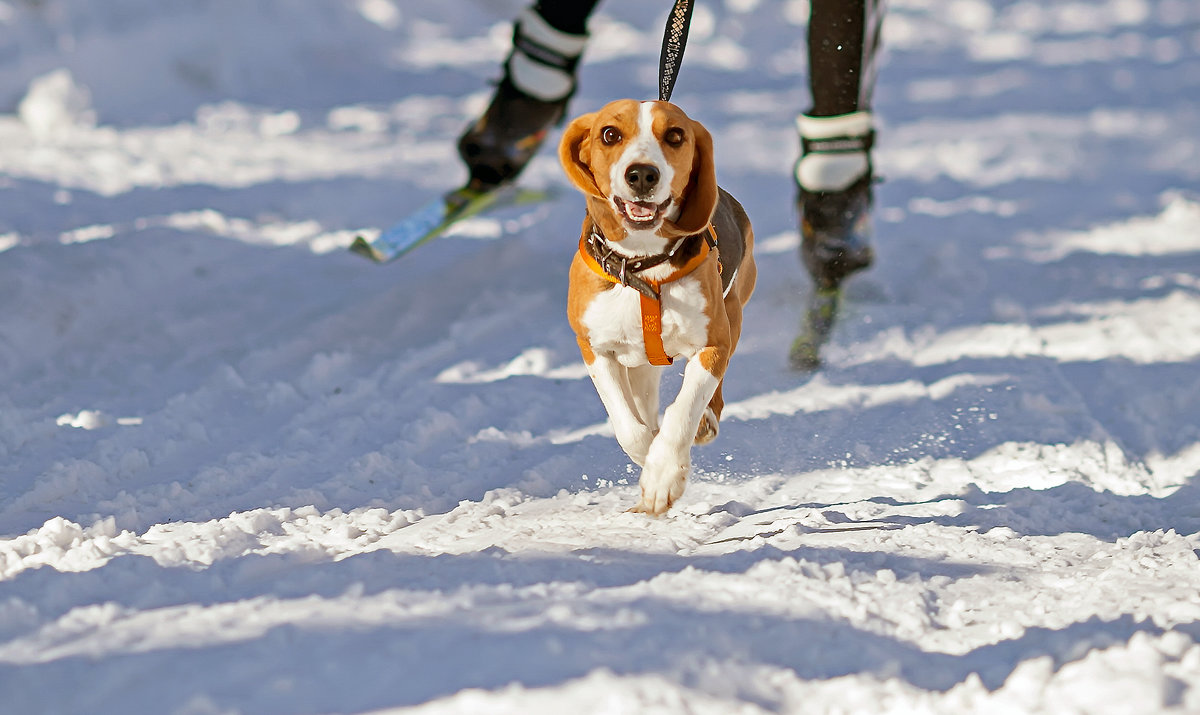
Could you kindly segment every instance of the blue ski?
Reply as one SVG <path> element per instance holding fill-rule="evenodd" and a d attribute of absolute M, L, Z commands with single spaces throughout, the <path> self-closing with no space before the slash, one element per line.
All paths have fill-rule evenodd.
<path fill-rule="evenodd" d="M 541 202 L 555 197 L 553 189 L 540 189 L 520 188 L 513 184 L 503 184 L 489 189 L 465 187 L 452 191 L 426 204 L 405 219 L 387 229 L 371 240 L 358 235 L 350 246 L 350 250 L 380 263 L 387 263 L 436 238 L 459 221 L 492 210 Z"/>

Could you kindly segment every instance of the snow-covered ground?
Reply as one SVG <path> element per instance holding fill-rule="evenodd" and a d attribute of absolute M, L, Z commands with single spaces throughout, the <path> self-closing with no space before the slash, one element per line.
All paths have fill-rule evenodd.
<path fill-rule="evenodd" d="M 1200 6 L 1191 0 L 893 0 L 878 91 L 877 267 L 853 281 L 823 369 L 810 377 L 787 371 L 785 357 L 810 286 L 798 263 L 789 171 L 797 149 L 791 118 L 805 106 L 804 0 L 701 1 L 674 99 L 715 133 L 721 182 L 746 204 L 758 232 L 760 281 L 726 385 L 727 413 L 719 440 L 695 451 L 696 474 L 683 500 L 662 520 L 631 514 L 638 475 L 615 443 L 564 318 L 565 272 L 576 243 L 583 202 L 575 194 L 531 210 L 474 221 L 395 264 L 380 268 L 342 250 L 359 230 L 377 230 L 463 178 L 452 143 L 486 99 L 520 2 L 353 0 L 0 0 L 0 709 L 7 713 L 447 713 L 1200 712 Z M 653 93 L 665 4 L 605 0 L 573 111 Z M 529 184 L 566 185 L 549 151 L 528 170 Z"/>

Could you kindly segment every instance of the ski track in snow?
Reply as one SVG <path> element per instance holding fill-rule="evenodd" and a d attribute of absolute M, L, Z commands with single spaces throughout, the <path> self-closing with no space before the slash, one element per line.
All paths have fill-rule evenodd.
<path fill-rule="evenodd" d="M 661 520 L 624 512 L 636 501 L 637 473 L 616 445 L 564 319 L 565 279 L 583 205 L 574 195 L 533 210 L 473 220 L 393 266 L 375 267 L 343 251 L 357 232 L 377 230 L 463 177 L 452 147 L 459 130 L 484 104 L 520 3 L 329 0 L 308 4 L 0 0 L 0 643 L 0 690 L 11 713 L 603 713 L 924 712 L 1165 713 L 1200 712 L 1200 9 L 1183 0 L 891 2 L 878 93 L 877 266 L 853 281 L 823 369 L 810 377 L 787 372 L 784 358 L 809 288 L 798 261 L 789 172 L 797 148 L 791 119 L 805 104 L 804 0 L 700 2 L 675 100 L 714 131 L 721 182 L 744 202 L 755 224 L 761 275 L 726 386 L 727 413 L 717 442 L 694 452 L 695 474 L 682 501 Z M 661 9 L 607 0 L 597 16 L 573 112 L 655 91 Z M 566 185 L 549 150 L 525 174 L 531 184 Z"/>

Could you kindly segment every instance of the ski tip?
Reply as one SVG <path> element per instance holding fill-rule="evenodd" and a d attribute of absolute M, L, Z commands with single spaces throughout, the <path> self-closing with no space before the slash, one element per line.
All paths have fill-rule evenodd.
<path fill-rule="evenodd" d="M 382 263 L 386 261 L 386 257 L 370 244 L 366 239 L 361 236 L 357 236 L 348 249 L 352 252 L 365 257 L 377 263 Z"/>

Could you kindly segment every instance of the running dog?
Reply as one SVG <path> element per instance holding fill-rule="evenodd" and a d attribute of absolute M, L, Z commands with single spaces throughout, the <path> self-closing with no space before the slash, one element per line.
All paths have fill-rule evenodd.
<path fill-rule="evenodd" d="M 586 197 L 587 211 L 569 277 L 568 316 L 590 376 L 610 418 L 618 443 L 641 469 L 639 501 L 632 511 L 661 516 L 682 495 L 691 467 L 690 446 L 709 443 L 716 437 L 723 404 L 722 381 L 741 332 L 743 310 L 756 283 L 752 226 L 742 206 L 716 183 L 711 133 L 673 104 L 661 101 L 618 100 L 570 122 L 561 141 L 558 155 L 569 179 Z M 674 400 L 659 417 L 660 367 L 685 358 L 682 387 Z"/>

